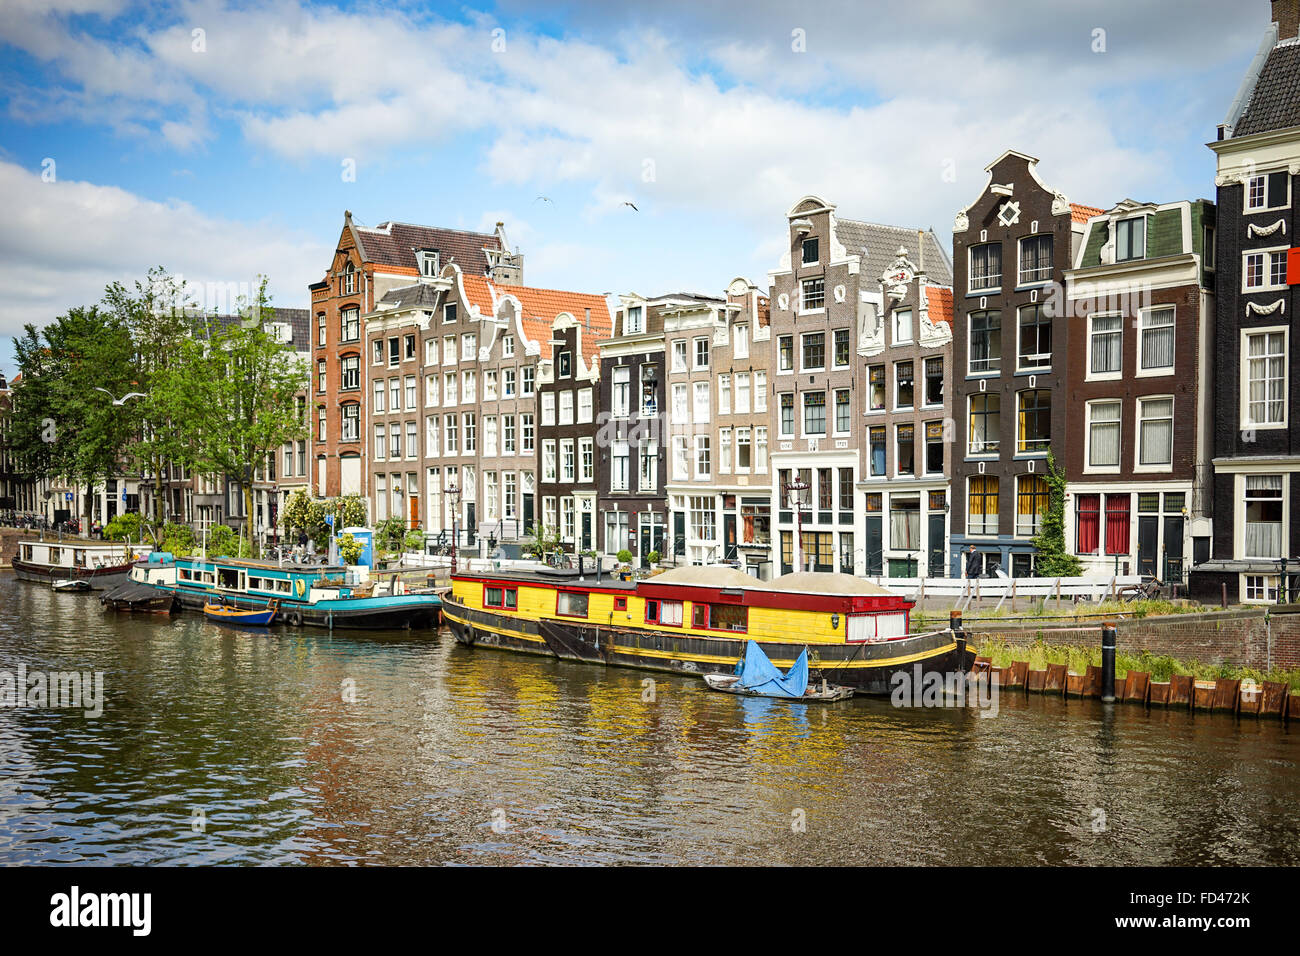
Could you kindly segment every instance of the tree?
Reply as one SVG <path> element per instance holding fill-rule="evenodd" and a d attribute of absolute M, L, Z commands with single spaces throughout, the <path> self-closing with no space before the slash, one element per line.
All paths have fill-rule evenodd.
<path fill-rule="evenodd" d="M 336 542 L 340 558 L 345 565 L 356 565 L 364 551 L 364 543 L 350 534 L 343 534 L 337 538 Z"/>
<path fill-rule="evenodd" d="M 306 437 L 306 428 L 297 415 L 295 394 L 307 384 L 307 369 L 290 345 L 279 340 L 265 325 L 264 317 L 270 314 L 266 280 L 263 276 L 254 302 L 243 304 L 240 321 L 224 323 L 213 316 L 204 321 L 195 335 L 184 341 L 177 366 L 163 371 L 170 408 L 174 402 L 181 414 L 181 429 L 194 449 L 197 469 L 239 481 L 244 499 L 248 553 L 257 554 L 253 525 L 253 484 L 262 465 L 287 442 Z M 183 395 L 178 392 L 196 379 L 204 384 Z"/>
<path fill-rule="evenodd" d="M 1066 485 L 1065 472 L 1059 468 L 1053 455 L 1049 453 L 1045 480 L 1049 488 L 1049 500 L 1047 512 L 1043 516 L 1039 532 L 1031 541 L 1037 552 L 1036 570 L 1040 576 L 1053 577 L 1077 576 L 1083 571 L 1078 557 L 1066 552 L 1064 533 L 1064 504 Z"/>
<path fill-rule="evenodd" d="M 15 389 L 12 440 L 16 454 L 37 479 L 62 479 L 86 488 L 84 518 L 91 521 L 94 485 L 119 472 L 135 429 L 130 411 L 110 401 L 101 388 L 117 396 L 134 389 L 133 348 L 128 327 L 117 316 L 92 306 L 73 308 L 40 330 L 28 323 L 15 345 L 21 378 L 19 388 Z"/>
<path fill-rule="evenodd" d="M 103 306 L 129 330 L 134 353 L 133 390 L 144 393 L 144 397 L 127 403 L 125 407 L 134 426 L 135 438 L 128 451 L 137 471 L 153 477 L 151 507 L 143 509 L 153 516 L 155 544 L 161 544 L 166 517 L 165 490 L 161 479 L 171 464 L 190 470 L 197 464 L 196 450 L 190 439 L 187 417 L 194 398 L 203 394 L 208 383 L 201 377 L 202 370 L 184 364 L 193 353 L 187 346 L 195 331 L 195 304 L 185 300 L 182 283 L 161 267 L 153 267 L 144 282 L 137 281 L 131 291 L 119 282 L 106 287 Z"/>

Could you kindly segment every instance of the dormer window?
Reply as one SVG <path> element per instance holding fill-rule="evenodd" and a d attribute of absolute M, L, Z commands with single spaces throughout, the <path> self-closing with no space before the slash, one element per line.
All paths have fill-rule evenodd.
<path fill-rule="evenodd" d="M 624 325 L 624 335 L 640 334 L 644 332 L 644 317 L 643 306 L 628 306 L 626 313 Z"/>
<path fill-rule="evenodd" d="M 420 274 L 425 277 L 436 277 L 439 270 L 439 252 L 436 250 L 418 250 L 417 255 L 418 263 Z"/>
<path fill-rule="evenodd" d="M 355 294 L 356 290 L 356 281 L 355 268 L 350 261 L 345 264 L 343 271 L 343 279 L 342 283 L 343 289 L 343 294 L 348 295 Z"/>
<path fill-rule="evenodd" d="M 1116 246 L 1115 261 L 1120 262 L 1145 258 L 1145 217 L 1137 217 L 1118 221 L 1116 225 Z"/>

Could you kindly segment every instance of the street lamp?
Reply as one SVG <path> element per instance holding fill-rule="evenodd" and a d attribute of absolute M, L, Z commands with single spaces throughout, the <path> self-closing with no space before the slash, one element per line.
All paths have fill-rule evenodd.
<path fill-rule="evenodd" d="M 453 498 L 453 516 L 452 565 L 451 570 L 453 575 L 458 572 L 457 555 L 458 531 L 458 522 L 461 491 L 457 484 L 453 484 L 446 489 L 446 493 Z"/>
<path fill-rule="evenodd" d="M 802 480 L 796 473 L 794 480 L 784 485 L 783 496 L 787 496 L 796 515 L 796 529 L 794 545 L 794 556 L 796 560 L 796 570 L 800 571 L 804 570 L 804 560 L 802 548 L 802 515 L 800 494 L 810 489 L 810 484 Z"/>

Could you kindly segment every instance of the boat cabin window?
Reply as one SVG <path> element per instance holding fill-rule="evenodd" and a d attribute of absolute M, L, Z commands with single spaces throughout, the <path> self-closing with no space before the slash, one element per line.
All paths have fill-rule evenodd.
<path fill-rule="evenodd" d="M 616 597 L 614 600 L 614 611 L 627 611 L 627 597 Z"/>
<path fill-rule="evenodd" d="M 31 545 L 22 545 L 22 559 L 26 561 L 31 561 L 33 558 L 33 551 Z"/>
<path fill-rule="evenodd" d="M 693 608 L 693 627 L 703 629 L 737 631 L 747 631 L 747 607 L 725 604 L 714 604 L 694 603 Z"/>
<path fill-rule="evenodd" d="M 237 590 L 240 589 L 240 573 L 237 569 L 221 568 L 218 571 L 218 583 L 221 588 Z"/>
<path fill-rule="evenodd" d="M 512 610 L 517 609 L 517 588 L 506 588 L 498 586 L 485 586 L 484 606 Z"/>
<path fill-rule="evenodd" d="M 683 621 L 683 605 L 681 601 L 646 600 L 646 622 L 675 626 L 680 626 Z"/>
<path fill-rule="evenodd" d="M 586 618 L 588 611 L 589 594 L 583 592 L 561 591 L 557 593 L 557 614 L 564 616 L 579 617 Z"/>

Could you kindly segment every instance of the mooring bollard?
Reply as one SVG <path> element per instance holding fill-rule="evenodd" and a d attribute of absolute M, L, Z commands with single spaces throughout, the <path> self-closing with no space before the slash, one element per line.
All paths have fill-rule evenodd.
<path fill-rule="evenodd" d="M 1117 644 L 1117 630 L 1114 623 L 1103 623 L 1102 630 L 1102 678 L 1101 699 L 1106 702 L 1113 702 L 1115 697 L 1116 650 Z"/>
<path fill-rule="evenodd" d="M 950 613 L 950 629 L 954 632 L 960 632 L 962 628 L 962 612 L 959 610 L 952 610 Z"/>

